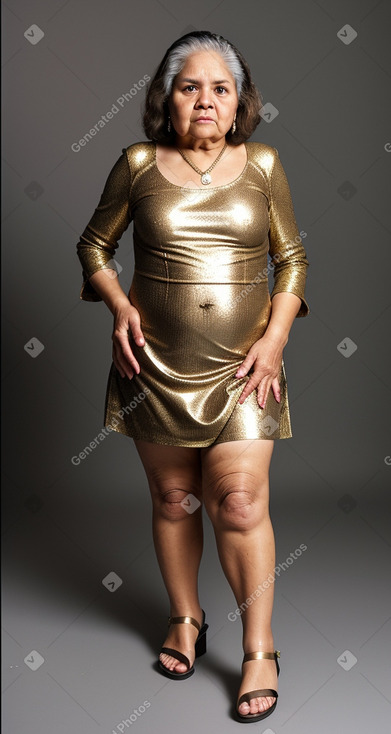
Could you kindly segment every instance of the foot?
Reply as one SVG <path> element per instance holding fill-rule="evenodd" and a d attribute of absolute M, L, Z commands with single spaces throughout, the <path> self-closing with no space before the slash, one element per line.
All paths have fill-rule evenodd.
<path fill-rule="evenodd" d="M 258 689 L 269 688 L 278 691 L 277 684 L 277 667 L 274 659 L 261 659 L 246 661 L 242 668 L 242 680 L 238 695 L 238 700 L 242 694 Z M 237 710 L 242 715 L 263 713 L 273 705 L 277 697 L 269 696 L 262 696 L 260 697 L 252 698 L 249 703 L 245 702 L 241 703 Z M 261 647 L 256 645 L 252 647 L 246 646 L 245 652 L 254 652 L 261 649 L 270 652 L 274 652 L 274 646 L 273 637 L 271 639 L 263 643 Z"/>
<path fill-rule="evenodd" d="M 195 642 L 199 633 L 197 629 L 193 624 L 185 623 L 171 623 L 167 636 L 163 644 L 164 647 L 169 647 L 177 650 L 183 654 L 189 659 L 191 668 L 195 659 Z M 167 669 L 176 673 L 186 673 L 189 669 L 186 664 L 177 660 L 176 658 L 165 653 L 160 653 L 159 658 L 162 663 Z M 187 612 L 186 616 L 191 616 L 198 621 L 201 629 L 203 614 L 201 608 L 195 612 Z M 171 616 L 185 616 L 182 611 L 177 613 L 171 613 Z"/>

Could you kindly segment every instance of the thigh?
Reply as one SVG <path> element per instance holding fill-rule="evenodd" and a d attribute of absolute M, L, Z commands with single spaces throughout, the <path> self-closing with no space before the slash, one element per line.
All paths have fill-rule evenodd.
<path fill-rule="evenodd" d="M 274 445 L 274 440 L 268 439 L 247 439 L 245 440 L 229 441 L 216 444 L 209 447 L 200 449 L 202 469 L 202 489 L 205 504 L 210 500 L 221 503 L 228 492 L 235 491 L 247 491 L 259 496 L 260 492 L 264 492 L 264 499 L 268 500 L 269 478 L 269 471 Z"/>
<path fill-rule="evenodd" d="M 174 490 L 179 490 L 192 493 L 198 497 L 201 493 L 201 465 L 199 448 L 183 447 L 159 444 L 139 439 L 133 439 L 146 473 L 152 496 L 159 495 Z"/>

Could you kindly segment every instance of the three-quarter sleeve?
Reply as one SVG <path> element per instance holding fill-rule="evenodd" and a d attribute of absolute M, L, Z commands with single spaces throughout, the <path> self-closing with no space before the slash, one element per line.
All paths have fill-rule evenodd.
<path fill-rule="evenodd" d="M 121 155 L 114 165 L 109 174 L 98 204 L 77 245 L 77 254 L 81 263 L 83 281 L 79 299 L 90 301 L 101 301 L 102 299 L 89 281 L 90 276 L 101 269 L 113 267 L 113 263 L 109 264 L 113 259 L 115 252 L 118 247 L 118 241 L 128 226 L 132 218 L 129 203 L 131 179 L 131 174 L 126 149 L 123 147 Z"/>
<path fill-rule="evenodd" d="M 309 265 L 298 229 L 294 212 L 290 190 L 286 175 L 276 148 L 274 148 L 275 154 L 273 165 L 270 175 L 270 198 L 269 215 L 270 219 L 269 240 L 269 252 L 274 264 L 274 285 L 272 290 L 271 297 L 280 292 L 292 292 L 301 299 L 301 305 L 296 317 L 303 317 L 309 314 L 310 310 L 307 302 L 304 297 L 307 269 Z"/>

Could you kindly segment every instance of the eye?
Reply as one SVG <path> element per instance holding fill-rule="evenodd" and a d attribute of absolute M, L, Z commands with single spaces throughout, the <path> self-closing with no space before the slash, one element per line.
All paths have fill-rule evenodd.
<path fill-rule="evenodd" d="M 226 88 L 222 86 L 219 86 L 215 88 L 217 89 L 219 94 L 227 92 L 227 90 Z M 195 89 L 195 85 L 189 84 L 191 85 L 186 86 L 183 91 L 186 91 L 191 89 Z"/>

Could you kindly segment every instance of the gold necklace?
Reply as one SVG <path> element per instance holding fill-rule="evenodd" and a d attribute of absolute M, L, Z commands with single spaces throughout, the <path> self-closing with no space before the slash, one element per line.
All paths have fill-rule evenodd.
<path fill-rule="evenodd" d="M 218 162 L 222 156 L 227 146 L 226 142 L 224 146 L 217 157 L 210 167 L 204 171 L 200 170 L 184 153 L 181 149 L 177 148 L 181 155 L 184 159 L 196 172 L 200 174 L 201 178 L 201 184 L 207 185 L 211 183 L 212 179 L 210 172 Z"/>

